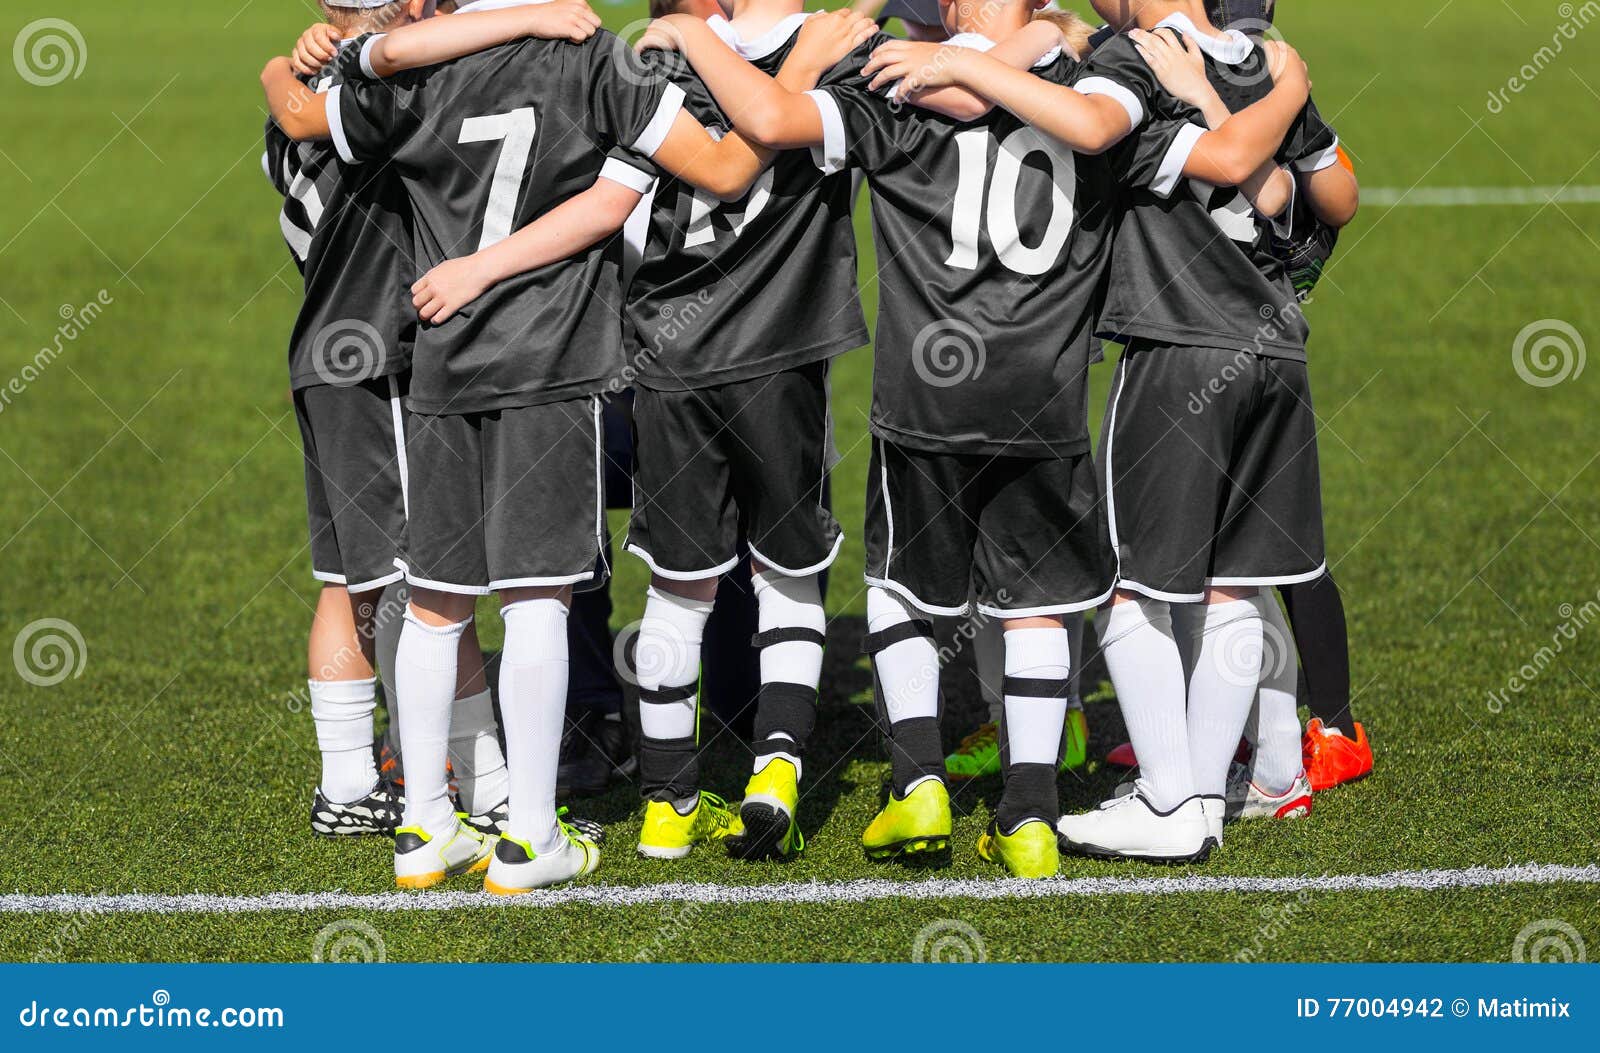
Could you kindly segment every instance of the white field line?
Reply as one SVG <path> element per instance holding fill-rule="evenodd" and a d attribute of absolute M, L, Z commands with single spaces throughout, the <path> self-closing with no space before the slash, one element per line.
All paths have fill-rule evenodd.
<path fill-rule="evenodd" d="M 1600 884 L 1600 867 L 1529 864 L 1508 867 L 1398 871 L 1381 874 L 1349 874 L 1299 877 L 1241 877 L 1192 875 L 1157 878 L 1060 878 L 1038 881 L 995 879 L 862 880 L 761 885 L 723 885 L 703 883 L 671 883 L 632 887 L 593 885 L 532 892 L 514 897 L 496 897 L 483 892 L 449 891 L 365 894 L 276 892 L 256 896 L 120 894 L 0 894 L 0 914 L 148 913 L 213 914 L 360 910 L 382 912 L 433 911 L 498 907 L 547 908 L 565 906 L 629 907 L 671 903 L 722 905 L 785 903 L 802 904 L 856 903 L 894 899 L 1020 900 L 1125 895 L 1164 896 L 1183 894 L 1337 892 L 1407 890 L 1431 891 L 1525 885 Z"/>
<path fill-rule="evenodd" d="M 1377 207 L 1413 207 L 1518 206 L 1555 204 L 1600 204 L 1600 186 L 1534 186 L 1529 187 L 1440 187 L 1407 189 L 1386 187 L 1362 189 L 1361 204 Z"/>

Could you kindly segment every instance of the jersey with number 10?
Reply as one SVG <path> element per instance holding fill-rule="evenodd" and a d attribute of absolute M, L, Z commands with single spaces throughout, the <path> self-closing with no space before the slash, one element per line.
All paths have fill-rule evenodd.
<path fill-rule="evenodd" d="M 617 59 L 625 44 L 602 30 L 583 43 L 527 39 L 386 79 L 375 79 L 368 64 L 369 40 L 339 56 L 343 83 L 328 94 L 328 116 L 335 144 L 346 161 L 393 165 L 408 189 L 414 211 L 418 270 L 491 246 L 606 175 L 642 190 L 649 179 L 624 161 L 629 151 L 649 156 L 664 139 L 681 105 L 682 91 L 659 79 L 629 76 L 630 66 Z M 622 372 L 620 246 L 614 241 L 497 284 L 441 326 L 422 326 L 417 339 L 409 404 L 424 414 L 476 412 L 559 401 L 597 392 L 615 383 Z"/>
<path fill-rule="evenodd" d="M 1072 456 L 1088 450 L 1087 369 L 1097 345 L 1095 328 L 1114 222 L 1116 181 L 1158 179 L 1156 149 L 1083 157 L 999 107 L 975 122 L 962 123 L 853 87 L 830 87 L 811 92 L 823 117 L 824 145 L 813 152 L 823 170 L 859 166 L 869 178 L 880 287 L 871 424 L 875 434 L 902 445 L 932 452 L 1044 457 Z M 1078 70 L 1075 61 L 1060 54 L 1033 71 L 1054 84 L 1069 84 Z"/>

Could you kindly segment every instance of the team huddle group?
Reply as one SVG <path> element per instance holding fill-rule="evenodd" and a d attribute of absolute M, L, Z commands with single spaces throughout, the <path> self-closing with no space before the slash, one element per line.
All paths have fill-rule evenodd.
<path fill-rule="evenodd" d="M 853 211 L 860 177 L 870 194 L 878 297 L 866 504 L 866 634 L 893 777 L 886 803 L 861 836 L 870 858 L 903 859 L 950 849 L 949 779 L 999 772 L 1004 789 L 976 851 L 1015 878 L 1055 875 L 1062 853 L 1196 863 L 1222 843 L 1225 819 L 1308 815 L 1314 791 L 1368 772 L 1371 748 L 1349 712 L 1343 612 L 1326 566 L 1302 301 L 1356 208 L 1357 182 L 1293 49 L 1263 37 L 1273 5 L 1222 0 L 1092 0 L 1102 28 L 1036 0 L 941 0 L 897 39 L 859 10 L 806 14 L 797 0 L 652 0 L 652 23 L 632 46 L 607 32 L 582 0 L 480 0 L 444 13 L 433 0 L 321 0 L 326 18 L 262 73 L 270 111 L 264 169 L 284 199 L 280 225 L 306 282 L 289 361 L 305 454 L 313 571 L 324 585 L 310 639 L 311 705 L 324 764 L 311 818 L 318 834 L 392 833 L 396 884 L 421 889 L 472 871 L 499 895 L 556 885 L 596 870 L 604 831 L 556 808 L 572 596 L 606 577 L 604 409 L 632 388 L 634 508 L 625 547 L 652 571 L 638 642 L 640 855 L 670 860 L 715 843 L 739 859 L 786 859 L 803 850 L 800 815 L 828 627 L 819 582 L 843 543 L 830 503 L 829 360 L 869 342 L 859 297 Z M 700 786 L 701 645 L 720 579 L 750 560 L 760 669 L 749 783 L 736 807 Z M 1139 774 L 1090 813 L 1061 816 L 1057 772 L 1083 761 L 1085 731 L 1077 683 L 1086 619 L 1093 613 Z M 969 618 L 992 667 L 992 722 L 944 756 L 936 618 Z M 410 594 L 392 669 L 382 670 L 405 768 L 402 792 L 374 762 L 373 597 L 402 578 Z M 494 710 L 472 621 L 477 597 L 497 593 L 505 631 Z M 1088 373 L 1105 340 L 1123 344 L 1098 449 L 1090 452 Z M 1318 719 L 1299 725 L 1296 649 Z"/>

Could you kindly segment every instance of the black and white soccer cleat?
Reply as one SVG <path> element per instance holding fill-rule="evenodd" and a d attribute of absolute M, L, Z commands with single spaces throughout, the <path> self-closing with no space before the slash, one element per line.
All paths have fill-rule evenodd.
<path fill-rule="evenodd" d="M 319 787 L 314 796 L 310 817 L 312 832 L 318 836 L 335 837 L 374 835 L 391 835 L 399 825 L 403 808 L 403 797 L 400 791 L 391 784 L 380 781 L 375 788 L 364 797 L 356 801 L 342 804 L 329 801 Z"/>

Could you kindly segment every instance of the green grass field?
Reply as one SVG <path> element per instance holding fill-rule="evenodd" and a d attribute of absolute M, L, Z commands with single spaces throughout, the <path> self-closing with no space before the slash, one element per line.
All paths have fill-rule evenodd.
<path fill-rule="evenodd" d="M 47 10 L 80 33 L 81 74 L 47 86 L 0 67 L 0 322 L 0 643 L 19 642 L 0 684 L 0 893 L 383 892 L 390 888 L 388 844 L 313 841 L 304 817 L 318 762 L 309 716 L 298 705 L 311 600 L 300 455 L 283 362 L 299 281 L 277 231 L 275 196 L 261 176 L 259 68 L 311 19 L 313 4 L 280 0 L 171 5 L 65 0 Z M 1356 709 L 1379 750 L 1375 777 L 1320 797 L 1310 822 L 1237 828 L 1204 875 L 1280 877 L 1539 863 L 1586 865 L 1600 857 L 1593 811 L 1600 599 L 1600 370 L 1537 386 L 1519 377 L 1512 348 L 1526 325 L 1559 319 L 1582 337 L 1599 337 L 1600 209 L 1591 204 L 1417 207 L 1368 204 L 1350 231 L 1310 313 L 1329 553 L 1349 606 Z M 374 926 L 390 959 L 909 959 L 930 922 L 963 921 L 989 959 L 1507 959 L 1525 925 L 1560 920 L 1600 949 L 1600 885 L 1557 885 L 1438 890 L 870 901 L 865 903 L 518 907 L 393 914 L 347 909 L 246 915 L 6 913 L 0 920 L 0 958 L 30 960 L 306 960 L 322 927 L 352 917 Z M 1368 189 L 1600 186 L 1593 114 L 1600 87 L 1600 8 L 1468 1 L 1287 3 L 1280 23 L 1311 63 L 1320 108 L 1337 124 Z M 626 786 L 584 808 L 613 823 L 599 882 L 750 884 L 993 876 L 972 847 L 999 787 L 981 783 L 960 794 L 954 858 L 937 874 L 866 863 L 857 843 L 886 775 L 864 711 L 847 701 L 867 680 L 841 646 L 834 653 L 802 817 L 811 848 L 798 863 L 750 867 L 708 852 L 676 865 L 645 865 L 628 850 L 639 819 Z M 842 359 L 833 386 L 845 460 L 833 488 L 849 539 L 828 602 L 841 619 L 862 614 L 860 538 L 870 351 Z M 81 670 L 52 686 L 29 661 L 28 626 L 59 618 L 81 637 Z M 615 589 L 619 627 L 639 617 L 644 579 L 639 562 L 623 556 Z M 714 787 L 737 796 L 746 753 L 727 736 L 711 748 Z M 1062 779 L 1062 806 L 1082 809 L 1109 792 L 1114 776 L 1098 770 Z M 1064 877 L 1175 877 L 1170 871 L 1071 860 Z M 1090 706 L 1096 756 L 1118 738 L 1114 704 Z M 10 5 L 0 27 L 10 42 L 44 9 Z M 643 5 L 596 2 L 614 27 L 640 17 Z M 863 297 L 876 308 L 871 250 L 863 248 Z M 1094 398 L 1103 402 L 1110 367 L 1097 368 Z M 1514 75 L 1528 84 L 1488 106 Z"/>

